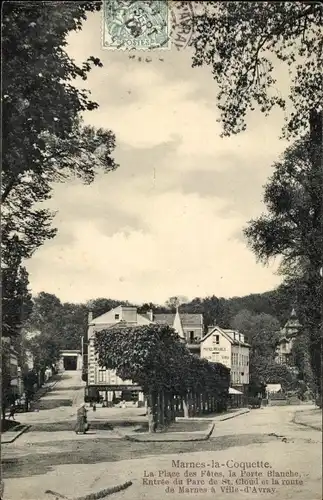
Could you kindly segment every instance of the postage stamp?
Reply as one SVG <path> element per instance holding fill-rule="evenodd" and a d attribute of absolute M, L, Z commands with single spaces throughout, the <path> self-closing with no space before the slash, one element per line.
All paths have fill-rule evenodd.
<path fill-rule="evenodd" d="M 103 48 L 113 50 L 119 49 L 124 50 L 155 50 L 170 49 L 171 45 L 170 30 L 170 12 L 168 0 L 105 0 L 103 3 L 103 21 L 102 40 Z"/>

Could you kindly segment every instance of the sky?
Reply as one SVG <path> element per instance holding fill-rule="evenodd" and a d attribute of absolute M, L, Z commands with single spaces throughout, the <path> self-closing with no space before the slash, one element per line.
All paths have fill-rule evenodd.
<path fill-rule="evenodd" d="M 281 111 L 274 111 L 268 118 L 254 111 L 248 118 L 247 132 L 228 138 L 220 138 L 221 126 L 216 105 L 217 88 L 209 68 L 191 68 L 191 49 L 154 52 L 150 64 L 129 59 L 129 53 L 121 50 L 114 51 L 101 49 L 101 13 L 90 14 L 81 31 L 69 37 L 68 54 L 80 63 L 92 55 L 100 57 L 104 67 L 94 69 L 82 86 L 91 90 L 91 96 L 99 105 L 99 109 L 85 114 L 85 123 L 112 130 L 116 135 L 116 148 L 113 155 L 119 166 L 118 170 L 106 174 L 100 173 L 91 185 L 85 186 L 73 179 L 66 183 L 54 186 L 53 197 L 47 205 L 57 212 L 54 223 L 58 230 L 57 236 L 43 245 L 27 263 L 33 295 L 43 291 L 57 295 L 62 301 L 81 302 L 100 297 L 128 300 L 135 303 L 152 302 L 162 304 L 171 296 L 180 295 L 192 298 L 212 295 L 228 297 L 264 292 L 277 286 L 281 279 L 276 273 L 277 262 L 265 267 L 259 263 L 247 245 L 242 232 L 248 221 L 259 216 L 266 209 L 262 203 L 263 187 L 272 170 L 272 166 L 287 145 L 279 139 L 284 117 Z"/>

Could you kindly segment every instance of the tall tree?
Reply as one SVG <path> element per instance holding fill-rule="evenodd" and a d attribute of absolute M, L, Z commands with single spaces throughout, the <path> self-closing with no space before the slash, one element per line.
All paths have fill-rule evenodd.
<path fill-rule="evenodd" d="M 322 109 L 323 93 L 321 70 L 323 63 L 323 42 L 322 38 L 323 16 L 321 2 L 208 2 L 204 3 L 204 11 L 196 20 L 195 53 L 193 59 L 193 66 L 211 65 L 213 76 L 219 87 L 218 101 L 223 127 L 223 135 L 227 136 L 245 130 L 247 113 L 257 106 L 267 116 L 275 106 L 285 110 L 286 123 L 283 132 L 286 138 L 302 138 L 308 133 L 306 146 L 311 172 L 305 171 L 305 177 L 300 171 L 296 182 L 299 190 L 281 184 L 278 193 L 270 195 L 272 204 L 269 208 L 273 214 L 277 211 L 276 221 L 270 225 L 273 234 L 269 235 L 269 220 L 267 220 L 267 249 L 275 247 L 275 255 L 281 255 L 292 260 L 296 257 L 309 285 L 319 292 L 321 299 L 318 311 L 308 311 L 308 329 L 312 330 L 313 323 L 316 339 L 321 325 L 316 316 L 323 315 L 322 285 L 319 281 L 319 270 L 323 263 L 322 247 L 323 221 L 323 113 Z M 302 212 L 299 201 L 305 190 L 310 197 L 310 227 L 305 233 L 310 233 L 309 247 L 313 245 L 311 255 L 296 254 L 301 242 L 293 239 L 298 229 L 293 226 L 305 225 L 306 209 Z M 278 82 L 275 74 L 287 70 L 291 80 L 288 96 L 275 89 Z M 320 378 L 320 360 L 313 347 L 312 360 L 317 382 Z M 263 225 L 260 229 L 259 241 L 264 240 Z M 256 228 L 254 224 L 253 240 L 256 247 Z M 318 353 L 321 347 L 316 340 L 315 348 Z M 283 191 L 287 196 L 284 210 Z M 306 182 L 305 186 L 300 187 L 300 182 Z"/>
<path fill-rule="evenodd" d="M 41 386 L 45 382 L 45 372 L 47 368 L 53 368 L 60 358 L 61 345 L 60 341 L 51 334 L 51 332 L 41 332 L 40 334 L 34 337 L 28 341 L 28 349 L 31 354 L 33 358 L 34 371 L 38 376 L 39 380 L 38 381 Z"/>
<path fill-rule="evenodd" d="M 174 311 L 181 305 L 188 301 L 187 297 L 178 295 L 180 296 L 173 296 L 168 299 L 165 304 L 167 308 L 168 308 L 173 311 Z"/>
<path fill-rule="evenodd" d="M 298 141 L 286 151 L 281 160 L 274 164 L 274 172 L 265 187 L 264 199 L 267 209 L 267 213 L 250 222 L 245 232 L 251 247 L 261 261 L 266 262 L 271 258 L 282 257 L 281 270 L 289 280 L 289 289 L 294 295 L 293 299 L 298 301 L 298 308 L 303 326 L 307 332 L 313 369 L 319 384 L 320 376 L 321 311 L 323 299 L 321 278 L 319 272 L 322 262 L 323 235 L 320 222 L 322 206 L 316 191 L 320 190 L 323 198 L 323 185 L 317 185 L 317 179 L 312 167 L 311 156 L 311 151 L 308 145 L 309 138 Z"/>
<path fill-rule="evenodd" d="M 13 391 L 11 386 L 11 382 L 12 376 L 11 377 L 10 354 L 10 343 L 7 342 L 6 339 L 1 339 L 1 403 L 2 419 L 5 420 L 5 416 L 6 410 L 9 405 L 13 403 L 14 399 Z"/>
<path fill-rule="evenodd" d="M 66 53 L 67 36 L 70 32 L 80 30 L 88 12 L 96 10 L 100 7 L 97 2 L 75 2 L 63 5 L 58 10 L 54 4 L 10 3 L 5 4 L 3 14 L 3 110 L 3 146 L 2 191 L 3 220 L 2 227 L 7 239 L 18 237 L 18 244 L 24 249 L 23 257 L 28 258 L 46 239 L 54 236 L 55 232 L 51 228 L 52 214 L 46 209 L 34 206 L 38 202 L 46 201 L 50 197 L 53 183 L 66 180 L 72 173 L 87 183 L 93 181 L 97 167 L 108 171 L 117 167 L 110 155 L 115 145 L 113 132 L 83 126 L 79 117 L 80 112 L 96 109 L 99 105 L 89 99 L 89 93 L 72 85 L 72 80 L 78 77 L 85 80 L 93 65 L 102 66 L 100 60 L 92 56 L 79 67 Z"/>
<path fill-rule="evenodd" d="M 277 381 L 277 366 L 275 362 L 275 350 L 279 336 L 280 325 L 276 318 L 267 314 L 253 314 L 247 310 L 241 310 L 233 319 L 231 325 L 233 328 L 245 334 L 246 340 L 251 344 L 249 365 L 250 375 L 250 384 L 251 388 L 256 388 L 256 393 L 260 391 L 261 384 L 265 384 Z"/>
<path fill-rule="evenodd" d="M 50 198 L 54 183 L 66 181 L 71 175 L 76 176 L 86 183 L 92 182 L 98 168 L 107 172 L 117 167 L 111 155 L 115 145 L 115 137 L 111 131 L 86 126 L 81 122 L 80 113 L 95 109 L 98 105 L 90 99 L 88 92 L 73 85 L 74 78 L 86 79 L 92 66 L 103 66 L 99 59 L 92 56 L 79 66 L 69 57 L 65 49 L 69 32 L 81 30 L 88 13 L 100 9 L 99 2 L 81 2 L 63 3 L 59 10 L 55 3 L 8 2 L 4 4 L 2 37 L 3 51 L 3 125 L 2 178 L 1 190 L 2 212 L 1 238 L 5 327 L 5 334 L 10 335 L 18 332 L 25 317 L 29 299 L 27 290 L 28 276 L 23 264 L 47 239 L 54 237 L 56 231 L 51 225 L 54 214 L 40 204 Z"/>

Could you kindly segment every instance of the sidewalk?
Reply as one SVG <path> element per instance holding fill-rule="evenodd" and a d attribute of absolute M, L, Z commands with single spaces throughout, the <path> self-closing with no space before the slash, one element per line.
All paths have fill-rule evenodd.
<path fill-rule="evenodd" d="M 221 414 L 215 413 L 217 414 L 208 414 L 204 416 L 196 417 L 177 417 L 176 420 L 178 421 L 182 420 L 197 421 L 210 421 L 214 422 L 219 421 L 225 421 L 250 412 L 251 411 L 247 408 L 236 408 L 238 409 L 233 409 Z"/>
<path fill-rule="evenodd" d="M 44 385 L 37 390 L 32 401 L 31 402 L 31 408 L 43 397 L 54 388 L 54 387 L 60 380 L 60 374 L 57 374 L 52 377 L 48 382 L 44 383 Z"/>
<path fill-rule="evenodd" d="M 168 431 L 157 433 L 123 433 L 126 440 L 138 442 L 186 442 L 205 441 L 211 438 L 214 427 L 217 422 L 232 419 L 244 414 L 249 413 L 250 409 L 243 408 L 221 414 L 208 415 L 207 417 L 177 417 L 175 421 L 209 421 L 210 423 L 208 427 L 204 431 L 200 431 L 166 432 Z"/>
<path fill-rule="evenodd" d="M 18 424 L 16 428 L 7 431 L 1 434 L 1 445 L 6 444 L 12 443 L 22 434 L 27 430 L 28 430 L 30 426 L 26 425 L 20 425 Z"/>
<path fill-rule="evenodd" d="M 301 411 L 296 412 L 293 421 L 295 422 L 294 423 L 302 425 L 319 431 L 322 431 L 322 410 L 318 408 L 313 409 Z"/>

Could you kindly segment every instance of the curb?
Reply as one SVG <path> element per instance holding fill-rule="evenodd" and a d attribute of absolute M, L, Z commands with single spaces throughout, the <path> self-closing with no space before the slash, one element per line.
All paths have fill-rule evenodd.
<path fill-rule="evenodd" d="M 292 423 L 297 424 L 295 425 L 300 425 L 304 427 L 312 429 L 317 431 L 322 432 L 322 428 L 316 426 L 301 422 L 297 420 L 297 413 L 293 416 Z"/>
<path fill-rule="evenodd" d="M 224 418 L 219 420 L 220 421 L 225 421 L 233 418 L 238 417 L 242 415 L 246 414 L 250 412 L 249 408 L 248 410 L 246 410 L 238 414 L 236 414 L 230 415 Z"/>
<path fill-rule="evenodd" d="M 12 443 L 26 431 L 32 426 L 30 425 L 24 425 L 22 429 L 16 433 L 16 434 L 12 439 L 8 440 L 7 441 L 3 439 L 3 437 L 1 437 L 1 444 L 8 444 Z M 3 436 L 3 434 L 1 435 Z"/>
<path fill-rule="evenodd" d="M 250 410 L 249 409 L 245 409 L 245 410 L 239 413 L 238 412 L 229 414 L 229 415 L 222 417 L 224 418 L 210 417 L 176 417 L 176 421 L 198 421 L 200 422 L 211 421 L 215 423 L 217 422 L 221 422 L 227 420 L 238 417 L 242 415 L 250 412 Z"/>
<path fill-rule="evenodd" d="M 141 442 L 146 443 L 153 442 L 151 443 L 170 442 L 192 442 L 205 441 L 209 440 L 210 437 L 213 431 L 215 425 L 213 422 L 208 428 L 208 429 L 205 434 L 200 437 L 194 437 L 187 439 L 172 439 L 168 438 L 162 439 L 139 439 L 132 435 L 126 435 L 125 434 L 124 439 L 132 442 Z M 191 433 L 183 432 L 177 434 L 182 434 L 183 436 L 188 434 L 190 435 L 195 433 L 193 432 Z"/>
<path fill-rule="evenodd" d="M 72 500 L 98 500 L 105 497 L 117 492 L 124 490 L 131 486 L 133 484 L 132 481 L 128 481 L 124 483 L 123 484 L 108 488 L 105 489 L 98 492 L 89 494 L 81 497 L 77 497 Z M 44 494 L 49 494 L 53 495 L 57 498 L 61 498 L 69 500 L 67 499 L 69 498 L 56 492 L 50 490 L 46 490 Z"/>

